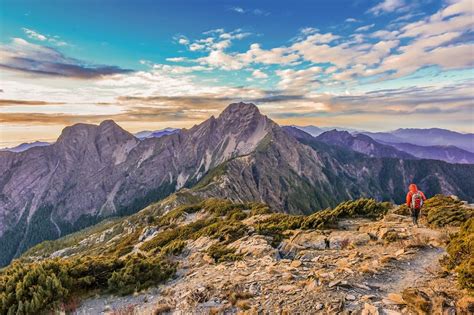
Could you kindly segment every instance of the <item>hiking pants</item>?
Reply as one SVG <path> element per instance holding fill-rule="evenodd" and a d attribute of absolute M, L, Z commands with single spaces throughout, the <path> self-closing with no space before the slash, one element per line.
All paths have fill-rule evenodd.
<path fill-rule="evenodd" d="M 413 224 L 417 225 L 418 224 L 418 220 L 420 212 L 420 209 L 412 208 L 411 209 L 411 214 L 413 222 Z"/>

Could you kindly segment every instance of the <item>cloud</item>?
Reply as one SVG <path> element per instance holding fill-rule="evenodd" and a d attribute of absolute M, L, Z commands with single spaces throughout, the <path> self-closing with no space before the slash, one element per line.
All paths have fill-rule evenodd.
<path fill-rule="evenodd" d="M 59 36 L 50 36 L 44 35 L 34 30 L 26 28 L 22 28 L 23 32 L 31 39 L 39 41 L 46 41 L 51 43 L 57 46 L 67 46 L 68 44 L 64 41 L 60 40 Z"/>
<path fill-rule="evenodd" d="M 298 93 L 307 92 L 313 90 L 321 82 L 317 80 L 316 75 L 322 73 L 322 68 L 315 66 L 309 68 L 300 70 L 289 69 L 281 70 L 277 70 L 276 73 L 280 78 L 278 85 L 280 89 L 289 93 Z"/>
<path fill-rule="evenodd" d="M 230 8 L 230 10 L 238 13 L 242 14 L 246 12 L 243 8 L 239 7 L 234 7 Z"/>
<path fill-rule="evenodd" d="M 18 100 L 4 99 L 0 99 L 0 107 L 14 106 L 21 105 L 26 105 L 30 106 L 37 105 L 39 106 L 44 105 L 50 105 L 52 104 L 57 105 L 66 104 L 63 102 L 50 102 L 34 100 Z"/>
<path fill-rule="evenodd" d="M 231 7 L 230 10 L 239 14 L 251 14 L 257 16 L 267 16 L 271 13 L 264 10 L 256 8 L 257 9 L 245 9 L 241 7 L 235 6 L 237 7 Z"/>
<path fill-rule="evenodd" d="M 215 29 L 204 32 L 205 37 L 198 39 L 192 41 L 187 38 L 183 36 L 178 37 L 178 42 L 188 47 L 189 50 L 194 52 L 197 51 L 203 51 L 224 50 L 228 48 L 232 45 L 232 41 L 237 40 L 241 40 L 251 35 L 251 33 L 242 31 L 242 29 L 236 29 L 232 31 L 228 32 L 221 28 L 222 29 Z"/>
<path fill-rule="evenodd" d="M 345 21 L 345 22 L 350 23 L 354 23 L 359 22 L 359 20 L 354 18 L 347 18 Z"/>
<path fill-rule="evenodd" d="M 257 69 L 252 72 L 252 76 L 257 79 L 264 79 L 268 78 L 268 75 L 262 71 L 258 69 Z"/>
<path fill-rule="evenodd" d="M 385 13 L 393 12 L 402 10 L 406 8 L 406 5 L 404 0 L 383 0 L 383 1 L 379 3 L 375 6 L 368 10 L 368 12 L 373 14 L 375 15 L 379 15 Z"/>
<path fill-rule="evenodd" d="M 368 25 L 362 26 L 356 29 L 355 32 L 363 32 L 367 31 L 375 26 L 375 24 L 372 24 Z"/>
<path fill-rule="evenodd" d="M 170 58 L 166 58 L 166 61 L 173 62 L 182 62 L 188 60 L 184 57 L 172 57 Z"/>
<path fill-rule="evenodd" d="M 66 77 L 82 79 L 88 79 L 101 77 L 121 73 L 128 73 L 132 71 L 115 66 L 97 65 L 89 65 L 79 60 L 67 57 L 58 51 L 50 47 L 43 46 L 30 43 L 23 39 L 19 38 L 14 38 L 10 44 L 1 45 L 0 60 L 0 67 L 4 69 L 26 73 L 33 75 L 40 75 L 56 77 Z"/>
<path fill-rule="evenodd" d="M 47 39 L 47 37 L 33 30 L 25 28 L 22 28 L 22 29 L 29 38 L 41 41 L 46 41 Z"/>

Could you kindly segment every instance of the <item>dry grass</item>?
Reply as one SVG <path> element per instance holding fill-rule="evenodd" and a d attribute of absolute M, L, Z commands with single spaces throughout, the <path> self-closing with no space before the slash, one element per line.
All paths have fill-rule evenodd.
<path fill-rule="evenodd" d="M 127 305 L 114 310 L 111 313 L 111 315 L 133 315 L 136 313 L 135 310 L 136 305 L 134 304 L 130 304 L 132 305 Z"/>
<path fill-rule="evenodd" d="M 172 311 L 173 309 L 173 307 L 168 304 L 162 303 L 164 304 L 157 304 L 155 307 L 154 311 L 154 315 L 160 315 L 168 313 Z"/>

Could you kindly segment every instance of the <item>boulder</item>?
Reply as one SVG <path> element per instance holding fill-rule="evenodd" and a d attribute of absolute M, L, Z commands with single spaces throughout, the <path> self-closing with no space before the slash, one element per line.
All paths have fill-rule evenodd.
<path fill-rule="evenodd" d="M 347 247 L 349 245 L 360 246 L 365 245 L 371 240 L 368 233 L 362 233 L 355 231 L 333 231 L 329 236 L 329 244 L 331 249 L 339 249 Z"/>
<path fill-rule="evenodd" d="M 239 239 L 228 246 L 236 249 L 236 254 L 241 255 L 250 256 L 254 258 L 259 258 L 269 256 L 275 259 L 279 259 L 280 257 L 278 250 L 274 248 L 270 245 L 265 237 L 261 235 L 252 235 Z"/>
<path fill-rule="evenodd" d="M 379 311 L 378 307 L 377 307 L 373 305 L 368 303 L 364 303 L 364 307 L 361 312 L 361 315 L 380 315 L 380 311 Z"/>

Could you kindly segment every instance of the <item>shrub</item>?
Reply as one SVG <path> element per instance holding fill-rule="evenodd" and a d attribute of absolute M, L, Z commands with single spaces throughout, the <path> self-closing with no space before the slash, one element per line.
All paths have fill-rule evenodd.
<path fill-rule="evenodd" d="M 13 262 L 10 266 L 0 271 L 0 314 L 34 314 L 47 313 L 53 310 L 70 305 L 70 301 L 74 300 L 77 296 L 91 291 L 121 293 L 131 292 L 138 289 L 142 289 L 165 280 L 173 275 L 176 267 L 157 257 L 153 258 L 148 258 L 144 256 L 130 256 L 123 260 L 113 256 L 88 256 L 83 258 L 69 259 L 48 259 L 40 262 L 28 263 Z"/>
<path fill-rule="evenodd" d="M 182 250 L 186 247 L 186 242 L 181 240 L 176 240 L 174 241 L 173 241 L 164 247 L 163 248 L 160 252 L 164 255 L 177 255 L 181 254 Z"/>
<path fill-rule="evenodd" d="M 117 271 L 114 271 L 108 280 L 108 288 L 112 291 L 125 295 L 137 291 L 144 289 L 150 286 L 164 281 L 173 275 L 175 271 L 174 267 L 171 266 L 156 257 L 152 258 L 148 258 L 138 255 L 127 259 L 125 266 Z"/>
<path fill-rule="evenodd" d="M 219 263 L 219 262 L 240 260 L 242 257 L 242 255 L 235 254 L 235 249 L 227 247 L 228 246 L 221 244 L 223 243 L 217 243 L 213 245 L 207 250 L 208 255 L 213 258 L 215 262 Z"/>
<path fill-rule="evenodd" d="M 474 210 L 471 208 L 465 207 L 461 201 L 453 199 L 452 197 L 441 195 L 437 195 L 425 201 L 422 211 L 422 214 L 427 217 L 428 224 L 434 227 L 455 226 L 459 226 L 470 218 L 474 217 Z"/>
<path fill-rule="evenodd" d="M 442 261 L 443 264 L 447 269 L 456 271 L 458 274 L 458 278 L 459 282 L 462 287 L 474 292 L 474 218 L 471 218 L 462 225 L 459 232 L 453 236 L 451 238 L 447 247 L 448 256 L 444 257 Z"/>

